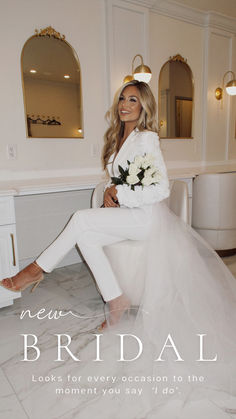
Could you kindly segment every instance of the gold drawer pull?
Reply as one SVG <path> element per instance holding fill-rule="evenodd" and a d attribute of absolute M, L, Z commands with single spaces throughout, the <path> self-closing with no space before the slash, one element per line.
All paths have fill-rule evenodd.
<path fill-rule="evenodd" d="M 10 234 L 11 238 L 12 246 L 13 260 L 13 266 L 16 266 L 16 261 L 15 250 L 14 239 L 14 235 L 12 234 Z"/>

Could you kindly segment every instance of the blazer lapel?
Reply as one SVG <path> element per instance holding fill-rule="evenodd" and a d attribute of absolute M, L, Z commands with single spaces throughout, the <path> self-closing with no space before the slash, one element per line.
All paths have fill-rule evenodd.
<path fill-rule="evenodd" d="M 113 174 L 114 172 L 114 171 L 118 170 L 118 165 L 122 162 L 127 151 L 129 145 L 133 140 L 137 132 L 139 132 L 137 128 L 135 128 L 126 139 L 123 144 L 119 151 L 115 157 L 113 161 L 112 166 Z"/>

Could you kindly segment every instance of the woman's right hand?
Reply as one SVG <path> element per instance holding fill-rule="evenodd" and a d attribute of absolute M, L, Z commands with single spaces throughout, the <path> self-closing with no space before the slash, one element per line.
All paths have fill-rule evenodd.
<path fill-rule="evenodd" d="M 119 204 L 117 198 L 117 192 L 116 187 L 117 186 L 113 185 L 112 186 L 106 189 L 104 193 L 104 207 L 119 207 Z M 115 202 L 116 200 L 117 202 L 117 203 Z"/>

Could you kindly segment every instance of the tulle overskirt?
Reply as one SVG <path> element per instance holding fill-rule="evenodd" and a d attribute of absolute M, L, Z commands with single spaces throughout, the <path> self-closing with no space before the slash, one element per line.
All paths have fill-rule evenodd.
<path fill-rule="evenodd" d="M 94 343 L 87 347 L 84 354 L 88 361 L 83 364 L 81 372 L 87 375 L 112 376 L 117 379 L 113 382 L 102 383 L 100 388 L 114 389 L 105 395 L 100 392 L 90 402 L 88 406 L 83 406 L 81 410 L 81 419 L 94 416 L 103 419 L 117 418 L 130 419 L 176 419 L 192 419 L 202 417 L 209 419 L 231 418 L 236 409 L 236 280 L 214 250 L 191 228 L 174 215 L 164 203 L 153 204 L 151 232 L 145 244 L 146 262 L 143 293 L 139 307 L 132 308 L 129 320 L 125 316 L 119 325 L 103 332 L 101 349 L 102 360 L 98 362 L 91 362 L 91 357 L 94 352 Z M 136 281 L 134 287 L 140 286 Z"/>

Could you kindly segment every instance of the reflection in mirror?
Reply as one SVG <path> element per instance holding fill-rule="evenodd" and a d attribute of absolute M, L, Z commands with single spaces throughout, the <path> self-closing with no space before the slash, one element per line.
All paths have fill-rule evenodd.
<path fill-rule="evenodd" d="M 28 137 L 47 138 L 83 138 L 83 122 L 81 78 L 80 65 L 76 54 L 72 47 L 65 41 L 65 37 L 61 35 L 52 28 L 49 27 L 39 32 L 36 29 L 36 35 L 32 36 L 25 44 L 23 48 L 21 58 L 22 76 L 26 119 L 27 133 Z"/>
<path fill-rule="evenodd" d="M 177 55 L 169 59 L 161 68 L 159 79 L 159 104 L 158 109 L 159 127 L 160 129 L 159 134 L 161 138 L 192 138 L 193 88 L 193 81 L 192 72 L 186 61 L 181 55 Z"/>

